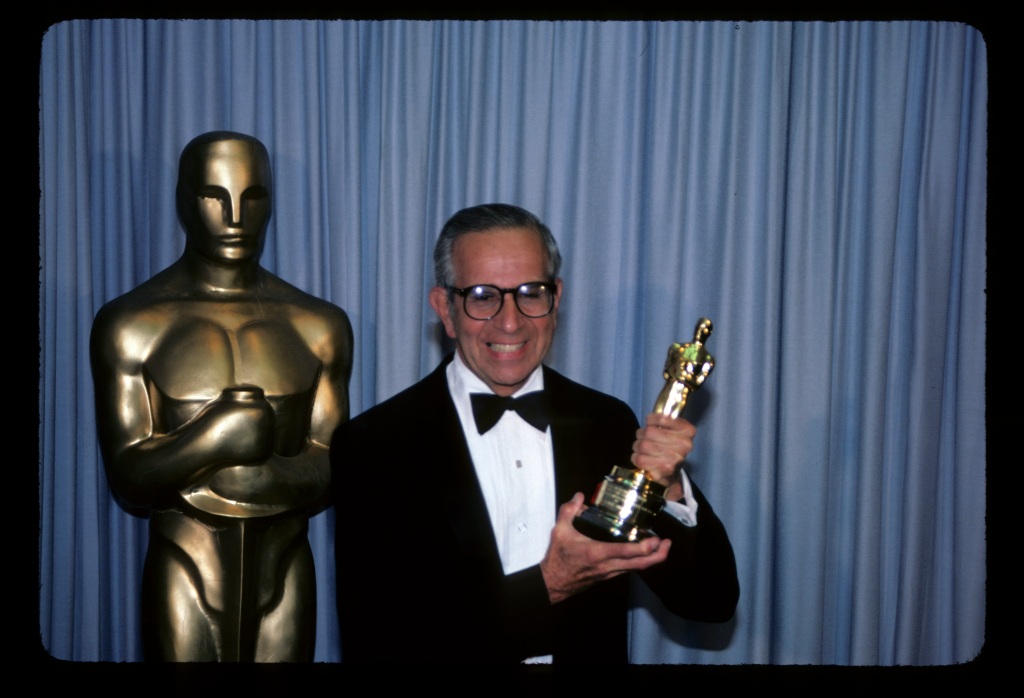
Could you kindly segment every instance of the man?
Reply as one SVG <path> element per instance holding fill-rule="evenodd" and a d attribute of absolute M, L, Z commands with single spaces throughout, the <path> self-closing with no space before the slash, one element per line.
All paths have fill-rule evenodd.
<path fill-rule="evenodd" d="M 330 474 L 327 447 L 331 432 L 347 417 L 352 338 L 348 318 L 342 309 L 304 293 L 258 266 L 271 208 L 271 173 L 267 149 L 252 136 L 212 131 L 187 144 L 180 158 L 177 205 L 187 238 L 182 258 L 138 287 L 101 308 L 93 325 L 91 346 L 100 442 L 110 485 L 125 505 L 150 515 L 150 539 L 143 573 L 142 614 L 146 658 L 179 661 L 311 661 L 315 636 L 315 582 L 312 556 L 307 537 L 308 517 L 327 504 Z"/>
<path fill-rule="evenodd" d="M 425 379 L 338 429 L 331 443 L 335 487 L 337 588 L 343 660 L 626 662 L 627 572 L 637 570 L 674 613 L 698 620 L 724 621 L 732 616 L 738 595 L 734 558 L 725 531 L 701 493 L 683 476 L 680 465 L 692 446 L 695 428 L 686 421 L 651 414 L 642 430 L 626 404 L 572 382 L 541 365 L 553 341 L 563 284 L 558 275 L 561 256 L 549 230 L 533 214 L 512 205 L 492 204 L 458 211 L 444 226 L 434 253 L 436 284 L 428 296 L 457 352 Z M 636 543 L 605 543 L 592 540 L 574 530 L 572 519 L 585 508 L 584 497 L 615 466 L 630 461 L 666 487 L 686 523 L 666 513 L 655 522 L 659 536 Z M 546 420 L 535 425 L 515 411 L 498 411 L 496 425 L 480 424 L 473 410 L 489 396 L 520 398 L 533 393 Z M 375 490 L 359 486 L 373 472 Z"/>

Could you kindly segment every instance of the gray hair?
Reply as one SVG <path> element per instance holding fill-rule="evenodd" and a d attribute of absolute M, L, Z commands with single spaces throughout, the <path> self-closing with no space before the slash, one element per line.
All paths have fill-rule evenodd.
<path fill-rule="evenodd" d="M 455 273 L 453 259 L 454 242 L 461 236 L 469 233 L 484 232 L 501 228 L 523 228 L 536 231 L 546 249 L 548 277 L 553 280 L 558 277 L 561 265 L 561 255 L 556 242 L 550 230 L 537 216 L 522 208 L 509 204 L 493 203 L 466 208 L 455 213 L 444 225 L 436 243 L 433 254 L 435 281 L 436 285 L 450 289 L 455 284 Z"/>

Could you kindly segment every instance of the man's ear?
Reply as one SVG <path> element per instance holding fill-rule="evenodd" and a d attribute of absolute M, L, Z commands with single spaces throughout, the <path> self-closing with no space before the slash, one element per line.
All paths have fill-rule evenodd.
<path fill-rule="evenodd" d="M 451 313 L 451 306 L 448 301 L 448 293 L 443 287 L 434 286 L 429 293 L 429 302 L 431 306 L 435 311 L 445 328 L 447 336 L 455 340 L 456 335 Z"/>

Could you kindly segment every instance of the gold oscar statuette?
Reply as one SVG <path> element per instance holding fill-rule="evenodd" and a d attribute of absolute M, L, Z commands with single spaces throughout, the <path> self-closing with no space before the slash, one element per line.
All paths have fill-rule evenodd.
<path fill-rule="evenodd" d="M 589 507 L 574 520 L 575 528 L 593 539 L 610 542 L 638 541 L 654 535 L 650 527 L 664 505 L 665 487 L 649 478 L 645 470 L 614 466 L 611 473 L 600 483 Z M 664 370 L 665 385 L 655 402 L 654 412 L 677 418 L 685 405 L 690 393 L 700 388 L 714 367 L 715 360 L 703 346 L 712 331 L 712 321 L 701 317 L 695 328 L 693 341 L 685 344 L 673 343 L 669 348 Z"/>

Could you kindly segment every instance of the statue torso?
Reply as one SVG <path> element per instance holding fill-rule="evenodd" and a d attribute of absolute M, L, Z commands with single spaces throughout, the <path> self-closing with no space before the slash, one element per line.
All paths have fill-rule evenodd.
<path fill-rule="evenodd" d="M 144 363 L 145 377 L 150 394 L 155 433 L 168 433 L 183 425 L 226 388 L 239 385 L 253 385 L 262 388 L 275 413 L 276 435 L 275 453 L 292 456 L 304 445 L 321 365 L 294 327 L 291 315 L 281 304 L 269 303 L 261 308 L 249 303 L 214 303 L 197 302 L 174 308 L 166 325 Z"/>
<path fill-rule="evenodd" d="M 285 457 L 298 455 L 306 445 L 321 366 L 294 324 L 301 319 L 304 309 L 285 302 L 266 300 L 258 301 L 235 301 L 179 300 L 153 305 L 145 311 L 160 328 L 155 333 L 143 365 L 155 433 L 168 434 L 184 426 L 227 387 L 246 385 L 261 387 L 274 413 L 274 453 Z M 288 511 L 293 503 L 283 494 L 280 502 L 273 492 L 265 492 L 256 500 L 244 501 L 219 495 L 218 482 L 233 482 L 252 473 L 247 465 L 224 465 L 180 491 L 185 504 L 204 513 L 233 518 L 261 517 Z"/>

